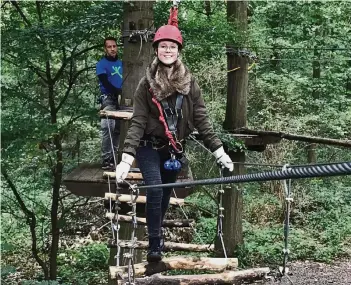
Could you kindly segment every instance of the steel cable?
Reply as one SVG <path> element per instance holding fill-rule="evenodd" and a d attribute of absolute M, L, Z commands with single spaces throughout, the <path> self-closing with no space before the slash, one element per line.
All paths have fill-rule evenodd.
<path fill-rule="evenodd" d="M 314 165 L 303 167 L 299 167 L 289 168 L 285 170 L 277 171 L 254 173 L 234 176 L 230 176 L 221 178 L 206 179 L 187 182 L 179 182 L 166 184 L 134 186 L 139 189 L 148 189 L 154 187 L 161 187 L 166 188 L 181 187 L 201 185 L 226 184 L 234 183 L 253 182 L 276 180 L 295 179 L 322 177 L 338 176 L 345 175 L 351 175 L 351 162 L 343 162 L 341 163 L 337 163 L 321 165 Z"/>

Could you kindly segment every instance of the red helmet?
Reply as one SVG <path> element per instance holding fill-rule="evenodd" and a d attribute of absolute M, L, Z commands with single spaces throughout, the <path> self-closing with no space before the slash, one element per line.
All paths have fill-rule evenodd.
<path fill-rule="evenodd" d="M 159 42 L 163 40 L 170 40 L 175 42 L 180 45 L 181 48 L 183 44 L 183 41 L 182 36 L 180 31 L 176 26 L 172 25 L 163 25 L 165 26 L 161 26 L 156 32 L 154 37 L 153 44 L 154 46 Z"/>

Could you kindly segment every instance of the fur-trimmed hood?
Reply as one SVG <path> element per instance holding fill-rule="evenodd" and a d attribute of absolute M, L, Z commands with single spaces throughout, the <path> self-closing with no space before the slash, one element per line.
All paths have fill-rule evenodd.
<path fill-rule="evenodd" d="M 170 68 L 161 63 L 157 57 L 156 57 L 151 64 L 147 67 L 146 72 L 146 78 L 152 89 L 155 96 L 158 101 L 160 101 L 170 96 L 176 92 L 186 95 L 190 92 L 191 78 L 191 74 L 187 67 L 182 63 L 179 59 L 174 63 L 172 72 L 170 77 L 168 79 L 166 68 Z"/>

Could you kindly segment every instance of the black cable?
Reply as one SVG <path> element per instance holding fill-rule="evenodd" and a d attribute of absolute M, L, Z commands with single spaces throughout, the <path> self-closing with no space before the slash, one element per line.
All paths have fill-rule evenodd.
<path fill-rule="evenodd" d="M 136 188 L 141 189 L 146 189 L 159 187 L 168 188 L 182 187 L 200 185 L 226 184 L 235 183 L 251 182 L 266 181 L 274 180 L 295 179 L 307 178 L 320 177 L 339 176 L 344 175 L 351 175 L 351 162 L 343 162 L 341 163 L 335 163 L 331 164 L 289 168 L 286 170 L 268 172 L 264 172 L 249 174 L 210 179 L 199 180 L 190 182 L 180 182 L 165 184 L 149 185 L 139 186 L 135 186 Z"/>

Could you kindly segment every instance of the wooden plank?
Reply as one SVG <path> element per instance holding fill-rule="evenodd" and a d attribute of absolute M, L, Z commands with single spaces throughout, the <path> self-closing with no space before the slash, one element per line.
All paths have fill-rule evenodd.
<path fill-rule="evenodd" d="M 191 244 L 179 243 L 169 242 L 165 242 L 164 248 L 163 251 L 175 251 L 196 252 L 209 252 L 214 251 L 214 247 L 212 244 L 211 246 L 207 245 Z M 148 242 L 146 241 L 136 241 L 133 246 L 137 249 L 147 249 L 148 247 Z M 121 248 L 129 248 L 132 246 L 129 240 L 121 240 L 120 239 L 119 244 Z M 108 246 L 113 248 L 117 246 L 113 243 L 109 243 L 109 245 Z"/>
<path fill-rule="evenodd" d="M 133 114 L 133 112 L 127 111 L 126 110 L 112 111 L 101 110 L 99 113 L 99 116 L 102 118 L 116 119 L 129 120 L 130 120 Z"/>
<path fill-rule="evenodd" d="M 126 178 L 126 180 L 143 180 L 142 174 L 139 172 L 129 172 Z M 103 173 L 103 177 L 105 178 L 109 177 L 115 179 L 116 175 L 116 173 L 111 171 L 104 171 Z"/>
<path fill-rule="evenodd" d="M 225 270 L 232 270 L 238 267 L 238 258 L 218 258 L 200 257 L 196 257 L 174 256 L 176 257 L 164 258 L 161 262 L 150 263 L 146 262 L 140 263 L 134 265 L 135 277 L 140 277 L 145 275 L 149 276 L 153 274 L 162 272 L 170 270 L 174 270 L 178 269 L 183 270 L 205 270 L 217 272 L 222 272 Z M 116 279 L 118 274 L 123 277 L 127 277 L 128 270 L 128 266 L 109 266 L 111 279 Z"/>
<path fill-rule="evenodd" d="M 172 227 L 190 227 L 191 224 L 194 223 L 194 220 L 190 219 L 180 219 L 176 220 L 164 220 L 162 226 L 171 228 Z M 118 215 L 118 221 L 121 222 L 130 223 L 132 222 L 132 218 L 131 216 L 123 215 Z M 138 224 L 143 225 L 147 225 L 146 218 L 142 218 L 138 217 L 136 219 Z M 107 212 L 105 217 L 111 220 L 113 220 L 115 218 L 115 214 L 110 212 Z"/>
<path fill-rule="evenodd" d="M 221 273 L 213 274 L 191 275 L 182 275 L 166 276 L 158 274 L 154 275 L 150 277 L 138 278 L 135 279 L 135 284 L 138 285 L 170 285 L 168 284 L 177 285 L 189 285 L 218 284 L 241 284 L 244 282 L 249 282 L 257 280 L 263 280 L 270 271 L 271 270 L 267 267 L 263 268 L 256 268 L 238 271 L 228 271 Z"/>
<path fill-rule="evenodd" d="M 170 200 L 170 205 L 181 205 L 181 206 L 185 204 L 184 199 L 179 199 L 171 197 Z M 124 194 L 120 194 L 118 198 L 119 201 L 122 202 L 130 202 L 131 200 L 131 196 L 129 195 Z M 111 199 L 115 202 L 117 198 L 117 194 L 113 193 L 105 193 L 105 198 L 106 200 Z M 138 196 L 136 202 L 137 203 L 141 203 L 146 204 L 146 196 Z"/>
<path fill-rule="evenodd" d="M 73 170 L 64 178 L 63 183 L 67 188 L 71 192 L 76 195 L 81 196 L 85 196 L 104 197 L 105 192 L 109 192 L 108 184 L 108 180 L 102 176 L 104 171 L 101 169 L 101 165 L 97 163 L 93 164 L 82 164 Z M 190 168 L 186 171 L 185 169 L 180 172 L 177 179 L 177 182 L 187 182 L 192 181 L 192 174 Z M 175 188 L 176 195 L 179 198 L 184 198 L 191 194 L 193 190 L 190 186 L 185 188 Z M 119 191 L 122 194 L 129 194 L 129 184 L 125 183 L 119 183 L 120 188 Z M 143 183 L 143 179 L 130 179 L 126 181 L 133 185 L 135 184 L 140 185 Z M 111 178 L 110 183 L 112 192 L 115 192 L 115 179 Z M 132 168 L 130 172 L 137 172 L 140 170 L 136 168 Z M 140 191 L 140 195 L 145 195 L 145 190 Z M 172 191 L 172 196 L 175 196 L 173 193 Z"/>

